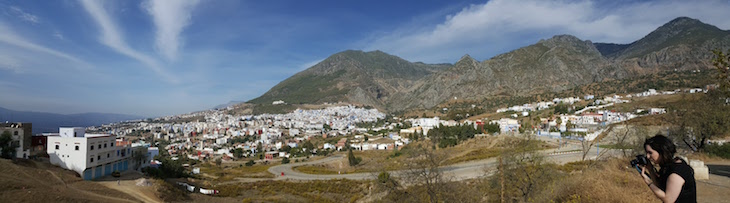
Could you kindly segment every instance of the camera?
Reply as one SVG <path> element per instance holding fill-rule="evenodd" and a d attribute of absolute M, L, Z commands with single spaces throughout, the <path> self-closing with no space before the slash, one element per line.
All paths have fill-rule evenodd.
<path fill-rule="evenodd" d="M 640 172 L 641 172 L 640 166 L 644 166 L 649 164 L 649 160 L 643 155 L 638 155 L 635 157 L 637 158 L 630 161 L 631 166 L 635 168 Z"/>

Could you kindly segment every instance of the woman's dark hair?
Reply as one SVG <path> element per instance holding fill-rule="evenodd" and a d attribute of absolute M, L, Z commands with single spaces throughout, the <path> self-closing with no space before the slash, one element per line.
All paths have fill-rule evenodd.
<path fill-rule="evenodd" d="M 649 146 L 654 150 L 658 152 L 660 156 L 660 165 L 664 165 L 672 163 L 672 161 L 676 152 L 676 145 L 669 139 L 665 135 L 658 134 L 653 137 L 646 139 L 644 143 L 644 147 Z"/>

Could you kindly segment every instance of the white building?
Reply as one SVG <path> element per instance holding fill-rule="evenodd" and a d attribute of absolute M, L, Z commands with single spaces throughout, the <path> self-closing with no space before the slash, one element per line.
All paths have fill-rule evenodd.
<path fill-rule="evenodd" d="M 501 119 L 496 121 L 492 121 L 493 123 L 496 122 L 500 127 L 500 132 L 504 133 L 505 132 L 517 132 L 520 127 L 518 120 L 506 118 L 501 118 Z"/>
<path fill-rule="evenodd" d="M 58 136 L 49 136 L 47 143 L 47 154 L 49 155 L 51 164 L 59 166 L 66 169 L 75 171 L 86 180 L 94 179 L 104 176 L 109 175 L 114 171 L 127 171 L 129 164 L 129 158 L 131 155 L 131 148 L 124 146 L 116 146 L 116 136 L 108 134 L 86 134 L 84 128 L 78 127 L 60 127 Z"/>

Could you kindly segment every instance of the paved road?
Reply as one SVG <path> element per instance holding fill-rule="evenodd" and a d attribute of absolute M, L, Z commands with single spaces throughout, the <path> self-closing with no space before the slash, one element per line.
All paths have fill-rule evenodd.
<path fill-rule="evenodd" d="M 375 179 L 378 174 L 372 173 L 335 174 L 329 175 L 307 174 L 293 170 L 293 167 L 305 165 L 311 165 L 335 161 L 346 158 L 342 155 L 337 155 L 314 161 L 280 165 L 271 167 L 267 170 L 278 177 L 273 180 L 318 180 L 341 179 L 363 180 L 366 179 Z M 447 178 L 455 180 L 473 179 L 485 175 L 485 171 L 490 171 L 496 169 L 496 158 L 460 163 L 442 167 L 442 170 Z M 545 154 L 548 160 L 561 164 L 581 160 L 583 154 L 579 151 L 572 151 L 580 148 L 574 145 L 557 150 L 556 149 L 544 150 L 541 153 Z M 590 152 L 586 158 L 596 158 L 595 148 Z M 393 176 L 399 176 L 405 171 L 390 171 Z M 282 172 L 286 175 L 281 176 Z"/>

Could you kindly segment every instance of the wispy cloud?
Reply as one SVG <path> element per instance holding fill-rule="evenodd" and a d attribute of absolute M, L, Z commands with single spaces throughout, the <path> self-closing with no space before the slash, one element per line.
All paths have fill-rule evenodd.
<path fill-rule="evenodd" d="M 156 47 L 158 52 L 159 52 L 169 60 L 174 60 L 177 56 L 178 49 L 181 49 L 183 43 L 181 39 L 180 34 L 186 26 L 190 25 L 191 17 L 191 13 L 193 9 L 199 2 L 198 0 L 177 1 L 157 0 L 150 0 L 142 4 L 143 6 L 152 17 L 157 28 L 156 35 Z"/>
<path fill-rule="evenodd" d="M 55 31 L 53 35 L 55 37 L 61 40 L 65 40 L 64 36 L 58 31 Z"/>
<path fill-rule="evenodd" d="M 370 42 L 366 49 L 379 49 L 411 59 L 433 62 L 450 62 L 464 54 L 493 55 L 514 49 L 518 46 L 534 43 L 538 39 L 550 37 L 557 34 L 572 34 L 582 39 L 603 42 L 628 43 L 639 39 L 669 20 L 681 16 L 688 16 L 722 27 L 730 24 L 716 19 L 727 19 L 730 6 L 726 1 L 705 1 L 701 3 L 686 1 L 631 2 L 613 5 L 588 0 L 572 1 L 545 1 L 531 0 L 519 1 L 493 0 L 484 4 L 472 5 L 452 15 L 446 16 L 443 22 L 425 29 L 421 27 L 417 29 L 400 30 L 378 37 Z"/>
<path fill-rule="evenodd" d="M 142 63 L 169 82 L 174 83 L 180 83 L 177 79 L 166 72 L 162 66 L 153 58 L 143 54 L 133 49 L 125 42 L 121 33 L 115 24 L 99 2 L 100 1 L 88 0 L 81 0 L 82 5 L 95 21 L 101 28 L 101 43 L 124 55 L 132 58 Z"/>
<path fill-rule="evenodd" d="M 320 59 L 318 60 L 317 60 L 305 63 L 305 64 L 300 65 L 300 66 L 297 70 L 297 72 L 305 70 L 321 62 L 326 59 Z"/>
<path fill-rule="evenodd" d="M 12 71 L 16 73 L 21 73 L 22 71 L 21 66 L 19 61 L 12 57 L 2 54 L 4 55 L 0 55 L 0 70 L 2 70 L 3 69 Z"/>
<path fill-rule="evenodd" d="M 88 63 L 68 54 L 49 48 L 39 45 L 28 40 L 12 32 L 12 29 L 0 23 L 0 42 L 8 44 L 25 49 L 43 53 L 66 59 L 75 62 L 81 66 L 74 66 L 76 67 L 84 69 L 91 67 Z M 16 65 L 20 63 L 18 63 L 11 63 Z M 10 65 L 9 63 L 5 65 Z"/>
<path fill-rule="evenodd" d="M 24 11 L 20 8 L 15 6 L 10 6 L 11 9 L 15 15 L 21 19 L 32 23 L 37 24 L 39 23 L 39 18 L 35 15 L 28 13 Z"/>

